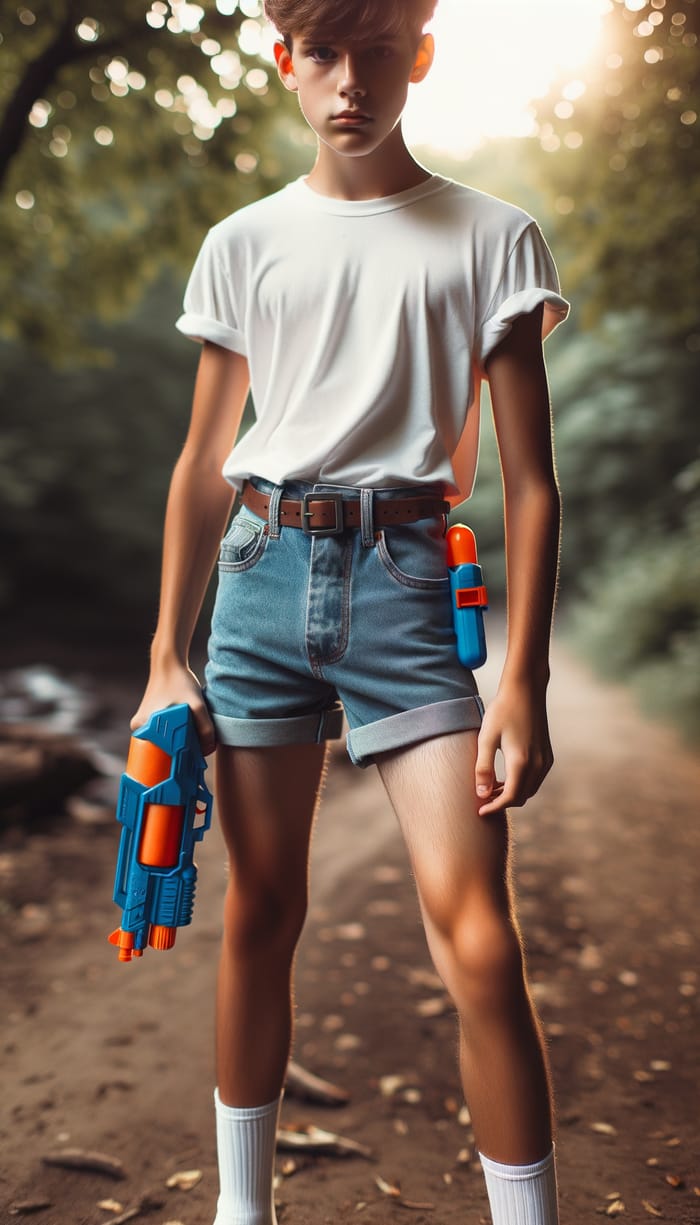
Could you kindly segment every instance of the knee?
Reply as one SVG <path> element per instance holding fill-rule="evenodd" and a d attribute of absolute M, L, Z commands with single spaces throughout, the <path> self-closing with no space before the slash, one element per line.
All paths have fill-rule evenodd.
<path fill-rule="evenodd" d="M 291 958 L 303 928 L 308 904 L 306 887 L 296 892 L 288 886 L 284 887 L 260 880 L 248 880 L 244 884 L 231 880 L 227 891 L 224 913 L 224 945 L 233 956 L 249 955 L 258 956 L 262 954 Z"/>
<path fill-rule="evenodd" d="M 515 997 L 522 992 L 524 981 L 523 952 L 521 938 L 513 918 L 483 903 L 463 907 L 443 930 L 439 943 L 442 950 L 443 976 L 458 1008 L 476 1009 L 481 1012 L 510 1005 Z"/>

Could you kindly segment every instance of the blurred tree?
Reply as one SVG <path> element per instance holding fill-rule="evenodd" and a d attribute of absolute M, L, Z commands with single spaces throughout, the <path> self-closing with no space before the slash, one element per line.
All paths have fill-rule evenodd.
<path fill-rule="evenodd" d="M 549 156 L 541 169 L 561 222 L 555 240 L 566 290 L 574 300 L 574 329 L 551 369 L 557 387 L 559 468 L 564 494 L 563 581 L 582 594 L 575 619 L 578 638 L 604 672 L 632 678 L 692 734 L 700 730 L 700 579 L 696 529 L 700 520 L 700 422 L 696 406 L 700 373 L 700 323 L 697 306 L 700 259 L 696 230 L 700 196 L 700 65 L 697 52 L 700 5 L 691 0 L 611 0 L 605 23 L 605 50 L 599 78 L 588 85 L 568 80 L 538 110 L 540 146 Z"/>
<path fill-rule="evenodd" d="M 76 0 L 27 0 L 26 6 L 5 6 L 0 23 L 0 223 L 4 255 L 0 277 L 0 335 L 24 340 L 57 363 L 100 354 L 86 346 L 83 326 L 91 317 L 112 318 L 129 311 L 165 264 L 176 262 L 184 271 L 208 226 L 236 208 L 274 189 L 309 161 L 306 131 L 294 102 L 259 58 L 263 34 L 259 0 L 205 0 L 200 4 L 159 0 L 92 0 L 88 16 Z"/>
<path fill-rule="evenodd" d="M 700 201 L 700 61 L 697 48 L 700 6 L 693 0 L 611 0 L 604 27 L 605 50 L 598 75 L 588 82 L 565 80 L 547 101 L 538 105 L 539 137 L 543 151 L 554 154 L 545 173 L 561 223 L 556 247 L 566 258 L 567 285 L 582 310 L 583 324 L 592 324 L 607 310 L 647 308 L 656 334 L 700 350 L 696 288 L 700 280 L 700 250 L 696 230 Z"/>

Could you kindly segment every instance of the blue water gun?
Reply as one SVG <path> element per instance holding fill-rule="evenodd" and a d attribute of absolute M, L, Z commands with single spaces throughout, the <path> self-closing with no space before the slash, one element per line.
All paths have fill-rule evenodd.
<path fill-rule="evenodd" d="M 466 667 L 472 669 L 482 666 L 487 656 L 483 612 L 488 606 L 488 598 L 477 556 L 476 543 L 473 531 L 465 524 L 455 524 L 447 530 L 448 570 L 450 581 L 453 617 L 459 661 Z"/>
<path fill-rule="evenodd" d="M 195 842 L 202 840 L 211 823 L 212 798 L 203 780 L 206 768 L 190 707 L 181 703 L 156 712 L 131 737 L 126 769 L 121 779 L 116 818 L 123 825 L 116 868 L 114 900 L 123 912 L 121 926 L 108 937 L 118 948 L 120 962 L 143 956 L 144 948 L 167 949 L 174 946 L 177 928 L 191 923 L 197 872 L 193 858 Z"/>

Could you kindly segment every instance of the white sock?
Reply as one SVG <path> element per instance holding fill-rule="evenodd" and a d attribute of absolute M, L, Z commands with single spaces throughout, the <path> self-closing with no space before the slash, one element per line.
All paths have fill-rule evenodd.
<path fill-rule="evenodd" d="M 283 1095 L 267 1104 L 253 1107 L 231 1107 L 221 1102 L 217 1088 L 214 1093 L 216 1114 L 217 1145 L 220 1187 L 215 1225 L 278 1225 L 274 1207 L 273 1182 L 277 1124 Z"/>
<path fill-rule="evenodd" d="M 555 1155 L 555 1147 L 553 1143 L 550 1153 L 539 1162 L 526 1165 L 511 1165 L 499 1163 L 479 1153 L 486 1183 L 493 1225 L 559 1225 Z"/>

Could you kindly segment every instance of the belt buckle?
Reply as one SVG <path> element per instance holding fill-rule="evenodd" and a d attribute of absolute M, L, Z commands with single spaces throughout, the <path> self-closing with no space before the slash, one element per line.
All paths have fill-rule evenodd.
<path fill-rule="evenodd" d="M 341 533 L 344 529 L 343 503 L 342 494 L 336 492 L 324 493 L 309 491 L 302 496 L 301 522 L 302 530 L 307 534 L 320 537 L 336 535 Z M 335 507 L 335 523 L 331 528 L 309 526 L 308 520 L 314 513 L 307 508 L 311 500 L 329 502 L 333 503 Z"/>

